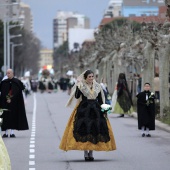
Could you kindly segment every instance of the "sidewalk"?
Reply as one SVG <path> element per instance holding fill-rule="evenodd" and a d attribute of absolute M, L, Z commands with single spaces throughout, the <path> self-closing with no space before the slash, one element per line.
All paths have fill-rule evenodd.
<path fill-rule="evenodd" d="M 170 133 L 170 126 L 161 122 L 157 120 L 155 120 L 155 123 L 156 127 L 160 128 L 161 129 Z M 137 118 L 137 114 L 138 113 L 134 112 L 132 114 L 134 118 Z"/>

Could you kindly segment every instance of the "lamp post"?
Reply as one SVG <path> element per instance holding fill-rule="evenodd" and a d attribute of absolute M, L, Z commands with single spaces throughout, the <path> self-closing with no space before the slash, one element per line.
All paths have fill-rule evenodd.
<path fill-rule="evenodd" d="M 9 43 L 12 45 L 11 52 L 11 61 L 12 59 L 11 63 L 11 67 L 14 72 L 14 48 L 18 46 L 22 46 L 23 44 L 22 43 L 18 44 L 14 44 L 13 42 Z"/>
<path fill-rule="evenodd" d="M 23 36 L 21 34 L 17 35 L 10 35 L 10 29 L 18 26 L 23 26 L 23 24 L 13 25 L 9 25 L 9 21 L 7 24 L 8 28 L 7 26 L 7 59 L 5 59 L 6 61 L 7 68 L 10 68 L 10 39 L 19 37 Z"/>
<path fill-rule="evenodd" d="M 6 75 L 6 73 L 7 67 L 6 69 L 7 63 L 7 57 L 6 59 L 7 52 L 6 48 L 7 42 L 7 38 L 6 40 L 7 36 L 6 38 L 7 34 L 6 32 L 7 28 L 6 20 L 5 18 L 3 22 L 4 26 L 4 75 Z"/>
<path fill-rule="evenodd" d="M 7 43 L 7 67 L 10 68 L 10 39 L 19 37 L 23 36 L 20 34 L 16 35 L 12 35 L 8 34 L 7 39 L 8 40 Z"/>
<path fill-rule="evenodd" d="M 6 16 L 5 15 L 3 20 L 4 30 L 4 75 L 6 75 L 7 65 L 7 44 L 8 32 L 7 29 L 8 31 L 8 27 L 10 19 L 10 18 Z M 12 0 L 10 4 L 0 4 L 0 8 L 3 8 L 7 6 L 19 5 L 18 1 L 17 3 L 16 0 Z"/>

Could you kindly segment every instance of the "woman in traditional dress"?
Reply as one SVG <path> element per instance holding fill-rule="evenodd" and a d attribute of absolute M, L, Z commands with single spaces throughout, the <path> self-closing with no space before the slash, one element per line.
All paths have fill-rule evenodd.
<path fill-rule="evenodd" d="M 7 151 L 1 136 L 0 134 L 0 170 L 11 170 L 11 168 L 10 159 Z"/>
<path fill-rule="evenodd" d="M 77 99 L 77 103 L 71 115 L 67 125 L 62 139 L 60 145 L 60 149 L 65 151 L 72 150 L 84 150 L 84 155 L 85 161 L 93 161 L 94 159 L 93 155 L 93 151 L 111 151 L 116 149 L 116 146 L 111 126 L 108 119 L 106 119 L 101 110 L 101 104 L 105 103 L 103 91 L 100 85 L 94 79 L 94 74 L 91 70 L 87 70 L 78 77 L 77 82 L 73 88 L 71 96 L 69 101 L 67 105 L 70 106 L 73 101 L 74 97 Z"/>
<path fill-rule="evenodd" d="M 42 71 L 42 74 L 39 80 L 39 87 L 38 87 L 41 93 L 43 93 L 43 92 L 48 90 L 48 81 L 49 83 L 48 77 L 50 76 L 50 72 L 46 69 Z"/>
<path fill-rule="evenodd" d="M 7 150 L 0 134 L 0 170 L 11 170 L 10 158 L 9 157 Z M 3 122 L 3 120 L 4 119 L 0 118 L 0 133 L 1 131 L 1 126 Z M 0 112 L 0 116 L 1 116 L 3 112 L 1 109 Z"/>
<path fill-rule="evenodd" d="M 53 91 L 54 87 L 54 83 L 51 77 L 49 75 L 47 78 L 47 87 L 48 93 L 51 93 Z"/>
<path fill-rule="evenodd" d="M 121 115 L 118 117 L 124 117 L 124 114 L 131 114 L 133 111 L 133 104 L 130 92 L 129 91 L 128 86 L 125 75 L 124 73 L 120 73 L 118 78 L 118 82 L 116 84 L 115 90 L 112 97 L 112 112 L 114 113 L 118 113 Z"/>

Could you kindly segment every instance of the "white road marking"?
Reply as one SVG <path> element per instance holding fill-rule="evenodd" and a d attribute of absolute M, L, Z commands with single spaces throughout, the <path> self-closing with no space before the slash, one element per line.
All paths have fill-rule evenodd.
<path fill-rule="evenodd" d="M 35 165 L 35 161 L 29 161 L 29 165 Z"/>
<path fill-rule="evenodd" d="M 30 148 L 34 148 L 36 146 L 34 145 L 30 145 Z"/>
<path fill-rule="evenodd" d="M 34 92 L 33 97 L 34 104 L 33 109 L 32 124 L 32 129 L 31 133 L 30 144 L 29 149 L 30 147 L 29 152 L 30 150 L 29 161 L 29 170 L 36 170 L 35 165 L 36 167 L 35 158 L 35 144 L 36 128 L 36 110 L 37 106 L 36 95 Z"/>
<path fill-rule="evenodd" d="M 30 149 L 30 153 L 35 153 L 35 149 Z"/>
<path fill-rule="evenodd" d="M 35 155 L 29 155 L 30 160 L 31 159 L 35 159 Z"/>

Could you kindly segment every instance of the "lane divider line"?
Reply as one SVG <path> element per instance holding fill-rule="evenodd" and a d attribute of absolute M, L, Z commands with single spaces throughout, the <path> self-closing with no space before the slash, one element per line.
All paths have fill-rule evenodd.
<path fill-rule="evenodd" d="M 33 102 L 34 100 L 33 109 L 32 123 L 32 127 L 30 140 L 29 151 L 29 170 L 36 170 L 35 165 L 36 167 L 35 156 L 35 145 L 36 129 L 36 114 L 37 104 L 36 97 L 36 93 L 33 93 Z"/>

